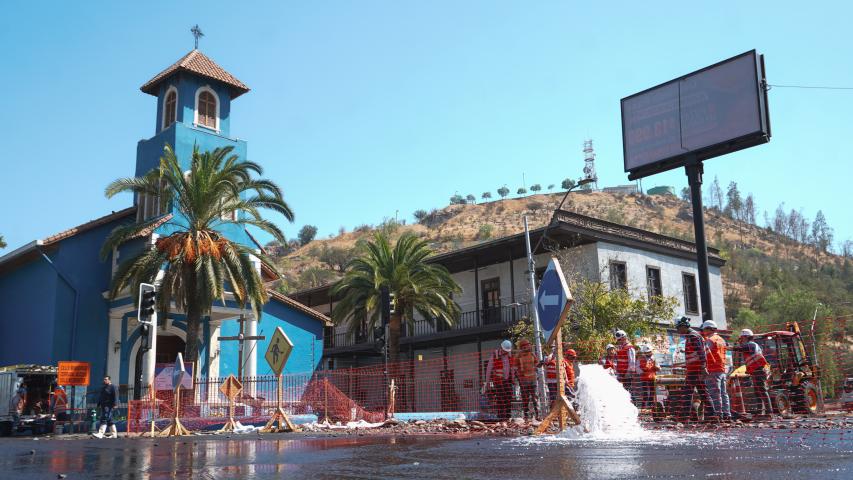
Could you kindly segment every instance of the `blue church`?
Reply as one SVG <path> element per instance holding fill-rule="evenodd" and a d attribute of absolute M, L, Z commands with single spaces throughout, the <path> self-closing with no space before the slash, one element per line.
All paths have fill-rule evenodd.
<path fill-rule="evenodd" d="M 160 210 L 156 199 L 139 195 L 130 206 L 48 237 L 32 241 L 0 257 L 0 366 L 23 364 L 53 365 L 65 359 L 90 362 L 93 386 L 100 384 L 100 375 L 111 375 L 113 382 L 131 390 L 142 385 L 141 330 L 134 301 L 128 294 L 110 301 L 108 293 L 112 276 L 121 261 L 170 233 L 167 223 L 174 213 Z M 246 158 L 247 142 L 231 137 L 230 103 L 250 89 L 196 48 L 141 86 L 141 91 L 156 98 L 155 136 L 138 142 L 135 171 L 138 177 L 158 166 L 165 144 L 172 145 L 179 160 L 189 166 L 194 145 L 202 151 L 231 146 L 240 158 Z M 322 359 L 324 327 L 331 325 L 329 317 L 270 289 L 270 301 L 264 306 L 261 319 L 231 301 L 216 305 L 202 323 L 198 364 L 193 367 L 194 377 L 217 377 L 238 373 L 238 363 L 244 376 L 271 374 L 263 356 L 276 328 L 280 326 L 295 345 L 284 373 L 312 372 Z M 178 311 L 158 320 L 156 363 L 173 363 L 178 353 L 183 351 L 186 339 L 185 317 Z M 106 262 L 101 260 L 98 253 L 110 231 L 121 224 L 159 218 L 150 232 L 115 249 Z M 232 224 L 222 230 L 229 239 L 257 249 L 263 249 L 245 228 Z M 243 340 L 243 359 L 238 359 L 238 342 L 218 339 L 239 334 L 241 322 L 245 336 L 265 335 L 265 340 Z M 257 264 L 265 281 L 275 281 L 274 273 Z"/>

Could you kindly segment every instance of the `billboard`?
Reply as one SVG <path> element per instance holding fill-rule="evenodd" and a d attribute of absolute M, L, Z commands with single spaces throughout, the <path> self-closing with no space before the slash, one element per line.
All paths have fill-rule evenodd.
<path fill-rule="evenodd" d="M 631 180 L 679 167 L 692 155 L 699 161 L 768 142 L 770 135 L 763 58 L 753 50 L 622 99 L 621 103 L 624 167 Z"/>

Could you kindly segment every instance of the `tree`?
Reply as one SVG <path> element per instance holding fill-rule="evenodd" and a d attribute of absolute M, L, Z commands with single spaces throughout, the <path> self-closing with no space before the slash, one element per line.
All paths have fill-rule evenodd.
<path fill-rule="evenodd" d="M 510 191 L 505 185 L 497 190 L 498 194 L 503 198 L 505 198 L 510 192 Z"/>
<path fill-rule="evenodd" d="M 561 183 L 561 185 L 562 189 L 567 190 L 572 189 L 575 185 L 575 181 L 569 178 L 565 178 Z"/>
<path fill-rule="evenodd" d="M 819 210 L 812 225 L 812 237 L 815 247 L 824 252 L 828 252 L 829 248 L 832 244 L 834 236 L 834 231 L 827 223 L 822 210 Z"/>
<path fill-rule="evenodd" d="M 853 242 L 849 239 L 843 242 L 841 246 L 841 255 L 846 258 L 850 258 L 853 257 Z"/>
<path fill-rule="evenodd" d="M 310 225 L 304 225 L 299 231 L 297 236 L 299 241 L 302 246 L 306 245 L 315 239 L 318 230 L 316 226 Z"/>
<path fill-rule="evenodd" d="M 422 209 L 417 209 L 413 214 L 413 216 L 416 220 L 419 223 L 423 222 L 424 219 L 428 216 L 428 212 L 427 211 Z"/>
<path fill-rule="evenodd" d="M 332 295 L 340 298 L 331 314 L 335 322 L 345 322 L 352 333 L 364 325 L 369 331 L 380 322 L 380 287 L 388 287 L 397 301 L 389 322 L 388 347 L 390 363 L 396 363 L 399 359 L 399 346 L 402 322 L 414 326 L 413 312 L 417 312 L 431 323 L 439 322 L 452 326 L 459 314 L 459 307 L 452 299 L 453 293 L 460 293 L 461 289 L 444 266 L 425 262 L 426 258 L 433 253 L 427 242 L 410 233 L 404 233 L 392 247 L 387 236 L 376 233 L 371 241 L 366 242 L 364 253 L 349 264 L 343 278 L 332 289 Z"/>
<path fill-rule="evenodd" d="M 743 220 L 755 226 L 756 222 L 756 207 L 753 195 L 749 193 L 744 202 L 743 212 L 744 216 Z"/>
<path fill-rule="evenodd" d="M 468 194 L 466 197 L 467 202 L 473 204 L 476 202 L 476 197 L 472 194 Z"/>
<path fill-rule="evenodd" d="M 542 188 L 540 184 L 539 185 L 538 183 L 531 186 L 530 189 L 533 192 L 537 192 L 541 191 Z"/>
<path fill-rule="evenodd" d="M 711 208 L 715 208 L 719 211 L 723 211 L 723 196 L 721 188 L 717 176 L 715 176 L 713 181 L 710 187 L 709 192 L 710 200 L 709 205 Z"/>
<path fill-rule="evenodd" d="M 167 316 L 172 304 L 186 314 L 186 336 L 185 359 L 195 362 L 198 358 L 201 319 L 210 312 L 215 301 L 225 302 L 227 295 L 232 295 L 241 309 L 250 306 L 258 319 L 268 298 L 267 290 L 254 263 L 255 259 L 274 272 L 278 272 L 270 257 L 247 246 L 232 242 L 216 229 L 226 225 L 253 226 L 268 233 L 281 243 L 286 241 L 283 232 L 274 224 L 260 215 L 260 209 L 274 210 L 292 222 L 294 214 L 284 200 L 280 188 L 271 181 L 253 177 L 262 174 L 261 166 L 253 162 L 239 160 L 229 147 L 202 152 L 196 147 L 191 155 L 189 171 L 185 173 L 171 146 L 167 144 L 158 168 L 141 177 L 117 179 L 107 186 L 105 193 L 108 198 L 124 192 L 157 197 L 163 212 L 171 205 L 179 221 L 170 222 L 170 234 L 160 238 L 137 254 L 122 261 L 113 277 L 109 295 L 114 300 L 124 289 L 129 289 L 131 298 L 138 298 L 138 284 L 158 282 L 157 309 Z M 157 217 L 134 223 L 118 226 L 108 236 L 101 249 L 101 258 L 106 259 L 117 248 L 129 240 L 147 235 L 163 217 Z"/>
<path fill-rule="evenodd" d="M 481 197 L 481 198 L 485 200 L 493 198 L 490 192 L 484 192 Z"/>
<path fill-rule="evenodd" d="M 555 186 L 555 184 L 549 184 L 547 187 L 548 190 L 552 190 Z"/>
<path fill-rule="evenodd" d="M 517 193 L 518 195 L 522 195 L 527 193 L 527 191 L 524 187 L 520 187 L 519 189 L 518 187 Z"/>
<path fill-rule="evenodd" d="M 727 203 L 725 210 L 726 214 L 731 218 L 738 220 L 742 220 L 742 215 L 743 203 L 736 182 L 732 181 L 729 185 L 726 193 Z"/>
<path fill-rule="evenodd" d="M 354 256 L 354 251 L 351 249 L 335 246 L 330 246 L 327 244 L 323 244 L 319 252 L 313 252 L 319 260 L 327 265 L 332 269 L 343 273 L 347 264 L 351 261 Z"/>
<path fill-rule="evenodd" d="M 456 194 L 451 197 L 450 198 L 450 204 L 453 205 L 465 204 L 466 202 L 465 198 L 458 194 Z"/>
<path fill-rule="evenodd" d="M 686 202 L 691 202 L 692 200 L 690 187 L 685 187 L 681 189 L 680 199 Z"/>
<path fill-rule="evenodd" d="M 6 248 L 7 245 L 4 240 L 2 235 L 0 235 L 0 248 Z"/>

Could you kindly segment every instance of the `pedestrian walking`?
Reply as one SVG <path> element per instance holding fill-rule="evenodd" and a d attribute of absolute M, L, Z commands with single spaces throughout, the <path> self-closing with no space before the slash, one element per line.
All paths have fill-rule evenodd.
<path fill-rule="evenodd" d="M 717 324 L 710 319 L 702 324 L 702 335 L 705 341 L 708 374 L 705 379 L 706 388 L 711 401 L 713 412 L 713 419 L 727 422 L 731 421 L 730 403 L 727 388 L 726 375 L 727 371 L 726 358 L 727 343 L 717 332 Z"/>
<path fill-rule="evenodd" d="M 732 350 L 743 353 L 747 373 L 750 377 L 752 384 L 756 403 L 753 407 L 753 411 L 759 412 L 757 417 L 764 418 L 770 418 L 772 415 L 772 404 L 769 395 L 767 384 L 768 375 L 767 374 L 768 362 L 764 356 L 762 349 L 754 340 L 754 333 L 749 329 L 743 329 L 738 339 L 738 345 L 733 347 Z"/>
<path fill-rule="evenodd" d="M 654 408 L 655 393 L 656 375 L 660 368 L 657 364 L 653 356 L 653 350 L 649 345 L 643 344 L 640 348 L 639 368 L 640 368 L 639 403 L 638 408 Z"/>
<path fill-rule="evenodd" d="M 499 421 L 509 420 L 511 412 L 511 404 L 513 393 L 513 373 L 512 342 L 509 340 L 504 340 L 499 347 L 492 352 L 489 358 L 486 370 L 486 374 L 487 384 L 483 386 L 482 393 L 488 392 L 493 409 Z"/>
<path fill-rule="evenodd" d="M 699 395 L 699 399 L 706 405 L 710 405 L 711 401 L 707 393 L 704 380 L 708 373 L 707 368 L 707 357 L 704 339 L 690 327 L 690 318 L 682 317 L 676 322 L 677 332 L 685 337 L 685 382 L 675 398 L 677 407 L 676 420 L 684 422 L 690 420 L 690 411 L 692 407 L 694 390 Z"/>
<path fill-rule="evenodd" d="M 96 438 L 109 438 L 105 433 L 108 426 L 110 430 L 109 434 L 113 438 L 117 438 L 117 430 L 113 420 L 113 410 L 116 406 L 118 402 L 117 392 L 114 385 L 111 384 L 111 377 L 105 376 L 103 380 L 103 384 L 99 394 L 97 406 L 100 412 L 99 431 L 93 434 Z"/>
<path fill-rule="evenodd" d="M 635 348 L 628 340 L 627 333 L 622 330 L 618 330 L 614 333 L 617 344 L 617 349 L 615 369 L 617 378 L 631 396 L 632 402 L 636 403 L 636 392 L 634 386 L 637 371 L 636 354 Z"/>
<path fill-rule="evenodd" d="M 522 406 L 523 415 L 532 419 L 539 418 L 539 413 L 538 398 L 536 386 L 536 365 L 538 362 L 532 350 L 532 346 L 529 340 L 523 338 L 517 342 L 518 352 L 513 358 L 515 363 L 515 369 L 518 381 Z M 532 411 L 530 406 L 532 403 Z"/>

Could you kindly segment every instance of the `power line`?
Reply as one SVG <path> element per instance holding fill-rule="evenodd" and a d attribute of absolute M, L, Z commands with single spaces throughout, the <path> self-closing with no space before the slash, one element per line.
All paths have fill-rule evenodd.
<path fill-rule="evenodd" d="M 826 86 L 818 86 L 796 85 L 786 85 L 772 84 L 768 84 L 769 87 L 782 88 L 788 88 L 811 89 L 836 90 L 853 90 L 853 87 L 848 87 Z"/>

